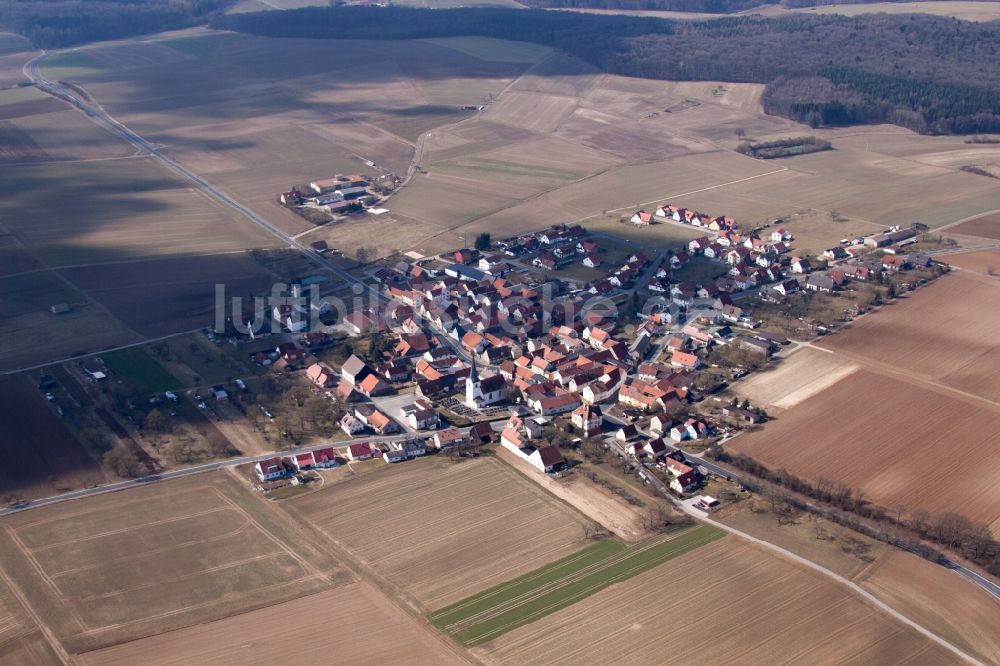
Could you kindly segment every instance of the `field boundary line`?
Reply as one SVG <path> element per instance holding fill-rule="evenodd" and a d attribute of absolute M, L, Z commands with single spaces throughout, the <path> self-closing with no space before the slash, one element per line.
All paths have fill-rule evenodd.
<path fill-rule="evenodd" d="M 155 581 L 98 594 L 86 596 L 77 596 L 63 593 L 64 598 L 85 602 L 105 599 L 137 591 L 159 587 L 165 585 L 184 581 L 211 573 L 217 572 L 264 560 L 275 558 L 284 554 L 281 550 L 229 562 L 171 578 L 159 579 Z"/>
<path fill-rule="evenodd" d="M 89 629 L 80 635 L 91 636 L 149 621 L 157 620 L 213 606 L 222 602 L 218 599 L 191 605 L 140 618 Z M 285 581 L 261 587 L 254 588 L 255 593 L 269 592 L 274 589 L 284 588 L 302 582 L 315 579 L 317 575 L 308 575 L 289 581 Z M 282 604 L 290 599 L 283 599 L 261 604 L 260 608 Z M 234 617 L 259 608 L 252 605 L 247 610 L 232 616 Z"/>
<path fill-rule="evenodd" d="M 156 555 L 167 552 L 194 545 L 205 544 L 227 539 L 246 530 L 247 527 L 252 525 L 246 520 L 243 524 L 230 531 L 204 539 L 185 542 L 151 550 L 147 549 L 142 552 L 140 556 Z M 71 569 L 65 570 L 49 574 L 53 579 L 66 575 L 75 574 L 99 568 L 110 563 L 132 559 L 129 555 L 103 560 L 99 563 Z"/>
<path fill-rule="evenodd" d="M 76 511 L 71 511 L 67 509 L 65 513 L 61 512 L 58 517 L 48 518 L 41 518 L 28 522 L 22 523 L 17 529 L 22 530 L 29 528 L 51 524 L 64 521 L 71 518 L 76 518 L 100 512 L 100 510 L 82 508 Z M 202 490 L 194 489 L 196 490 L 188 489 L 158 495 L 157 499 L 170 500 L 187 495 L 196 495 L 204 494 Z M 128 507 L 138 504 L 145 504 L 149 502 L 148 498 L 137 498 L 120 503 L 120 507 Z"/>
<path fill-rule="evenodd" d="M 18 549 L 27 560 L 30 566 L 34 569 L 45 586 L 49 588 L 57 602 L 68 600 L 55 583 L 48 575 L 29 549 L 21 540 L 13 528 L 6 526 L 6 532 Z M 77 624 L 82 632 L 90 628 L 79 613 L 77 608 L 69 604 L 61 604 Z M 4 568 L 0 567 L 1 574 Z"/>
<path fill-rule="evenodd" d="M 167 524 L 199 517 L 226 510 L 226 507 L 220 507 L 207 510 L 169 518 L 142 524 L 85 536 L 63 541 L 49 544 L 35 548 L 30 548 L 31 552 L 41 552 L 55 548 L 116 535 L 138 530 L 143 528 Z"/>
<path fill-rule="evenodd" d="M 19 604 L 32 620 L 63 664 L 70 664 L 75 663 L 51 629 L 47 624 L 43 623 L 41 617 L 29 603 L 26 596 L 9 576 L 4 569 L 0 566 L 0 578 L 16 598 Z"/>

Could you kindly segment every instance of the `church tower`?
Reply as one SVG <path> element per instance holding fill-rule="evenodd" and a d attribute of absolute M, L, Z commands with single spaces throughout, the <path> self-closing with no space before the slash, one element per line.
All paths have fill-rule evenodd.
<path fill-rule="evenodd" d="M 467 406 L 473 409 L 478 409 L 477 400 L 482 398 L 481 382 L 478 375 L 475 352 L 472 355 L 472 365 L 469 377 L 466 382 L 466 398 L 465 402 Z"/>

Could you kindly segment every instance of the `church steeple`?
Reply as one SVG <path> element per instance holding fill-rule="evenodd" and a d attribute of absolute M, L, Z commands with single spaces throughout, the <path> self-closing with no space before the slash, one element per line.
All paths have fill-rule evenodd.
<path fill-rule="evenodd" d="M 473 383 L 478 383 L 479 379 L 478 376 L 475 352 L 473 350 L 472 357 L 472 365 L 470 373 L 469 381 Z"/>

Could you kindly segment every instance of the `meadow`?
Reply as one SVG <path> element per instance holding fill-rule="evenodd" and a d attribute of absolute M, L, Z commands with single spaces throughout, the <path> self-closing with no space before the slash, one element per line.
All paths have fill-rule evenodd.
<path fill-rule="evenodd" d="M 134 347 L 101 354 L 101 358 L 110 370 L 128 381 L 142 394 L 159 393 L 181 389 L 183 385 L 177 378 L 172 375 L 155 359 L 148 352 L 141 348 Z"/>

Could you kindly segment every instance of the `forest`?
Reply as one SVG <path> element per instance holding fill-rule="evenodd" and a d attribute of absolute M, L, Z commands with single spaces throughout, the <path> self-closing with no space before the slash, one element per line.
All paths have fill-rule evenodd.
<path fill-rule="evenodd" d="M 790 8 L 812 7 L 823 5 L 850 4 L 866 4 L 885 1 L 891 2 L 904 0 L 519 0 L 522 4 L 536 8 L 560 8 L 668 11 L 727 14 L 742 12 L 768 5 L 778 5 Z"/>
<path fill-rule="evenodd" d="M 40 48 L 59 48 L 87 42 L 114 39 L 202 24 L 214 13 L 227 7 L 233 0 L 0 0 L 0 26 L 5 30 L 22 34 Z"/>
<path fill-rule="evenodd" d="M 435 10 L 401 8 L 333 7 L 292 10 L 280 22 L 265 13 L 219 16 L 211 22 L 215 27 L 274 37 L 402 39 L 474 35 L 533 42 L 561 49 L 609 73 L 643 78 L 765 83 L 764 110 L 816 126 L 890 122 L 924 133 L 1000 133 L 1000 25 L 924 15 L 873 14 L 854 17 L 799 15 L 771 18 L 745 16 L 696 21 L 675 21 L 645 17 L 491 8 Z"/>

